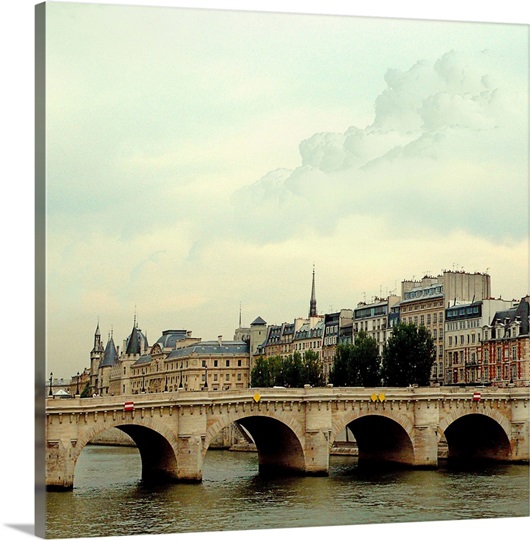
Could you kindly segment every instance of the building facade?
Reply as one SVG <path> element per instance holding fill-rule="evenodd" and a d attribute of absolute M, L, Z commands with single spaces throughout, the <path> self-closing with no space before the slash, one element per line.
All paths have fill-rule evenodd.
<path fill-rule="evenodd" d="M 445 361 L 445 308 L 452 304 L 478 301 L 491 296 L 491 283 L 489 274 L 476 272 L 471 274 L 461 271 L 445 271 L 437 276 L 424 276 L 420 281 L 408 280 L 402 281 L 399 317 L 400 321 L 426 327 L 430 333 L 435 345 L 435 358 L 431 372 L 430 384 L 443 384 L 447 379 Z"/>
<path fill-rule="evenodd" d="M 485 299 L 476 302 L 453 305 L 445 309 L 445 384 L 464 384 L 483 383 L 488 379 L 487 370 L 483 364 L 481 351 L 483 346 L 485 333 L 484 329 L 489 327 L 497 311 L 507 310 L 514 307 L 514 302 L 500 299 Z"/>
<path fill-rule="evenodd" d="M 400 297 L 395 295 L 391 295 L 384 299 L 376 298 L 374 302 L 369 304 L 362 302 L 358 303 L 357 307 L 353 310 L 353 337 L 354 343 L 356 335 L 363 330 L 367 335 L 375 340 L 379 348 L 379 354 L 382 354 L 383 348 L 391 334 L 391 329 L 389 321 L 389 316 L 393 307 L 400 301 Z"/>
<path fill-rule="evenodd" d="M 530 385 L 530 340 L 529 336 L 530 296 L 525 296 L 515 305 L 509 309 L 495 312 L 491 324 L 483 327 L 483 339 L 482 346 L 479 352 L 479 357 L 483 366 L 484 382 L 497 386 L 516 385 Z"/>

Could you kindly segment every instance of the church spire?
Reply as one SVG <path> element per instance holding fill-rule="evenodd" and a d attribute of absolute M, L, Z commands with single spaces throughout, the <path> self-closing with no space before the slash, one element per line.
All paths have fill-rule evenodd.
<path fill-rule="evenodd" d="M 316 317 L 317 315 L 316 297 L 315 292 L 315 268 L 313 264 L 312 286 L 310 303 L 309 316 L 310 317 Z"/>

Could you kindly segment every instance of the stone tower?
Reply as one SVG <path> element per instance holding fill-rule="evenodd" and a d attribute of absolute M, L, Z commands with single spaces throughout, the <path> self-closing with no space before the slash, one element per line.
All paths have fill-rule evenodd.
<path fill-rule="evenodd" d="M 90 391 L 91 395 L 98 391 L 98 369 L 104 353 L 104 348 L 101 339 L 101 335 L 99 327 L 99 320 L 97 326 L 94 336 L 94 345 L 92 350 L 90 354 Z"/>

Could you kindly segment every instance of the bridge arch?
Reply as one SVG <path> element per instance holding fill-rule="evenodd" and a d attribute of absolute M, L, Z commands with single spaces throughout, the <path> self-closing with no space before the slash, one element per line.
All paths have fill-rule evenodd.
<path fill-rule="evenodd" d="M 240 425 L 252 436 L 257 448 L 260 474 L 295 473 L 304 473 L 306 469 L 306 458 L 304 448 L 304 433 L 300 424 L 290 416 L 285 414 L 281 411 L 256 411 L 242 411 L 225 414 L 208 427 L 203 448 L 203 458 L 206 453 L 212 441 L 220 431 L 233 423 Z"/>
<path fill-rule="evenodd" d="M 393 411 L 392 414 L 384 410 L 374 412 L 363 412 L 359 411 L 344 415 L 333 421 L 332 431 L 329 442 L 331 448 L 339 433 L 347 427 L 352 433 L 357 441 L 359 461 L 370 462 L 385 462 L 406 465 L 415 465 L 415 454 L 413 440 L 413 423 L 403 414 Z"/>
<path fill-rule="evenodd" d="M 81 432 L 71 456 L 73 463 L 74 471 L 79 457 L 85 446 L 98 435 L 112 428 L 116 428 L 129 435 L 136 445 L 140 454 L 142 466 L 141 478 L 144 482 L 151 483 L 177 481 L 177 440 L 173 432 L 149 418 L 140 419 L 136 418 L 129 420 L 118 420 L 111 422 L 99 423 L 86 429 Z"/>
<path fill-rule="evenodd" d="M 478 459 L 502 461 L 510 459 L 511 453 L 510 433 L 511 427 L 507 419 L 497 411 L 493 409 L 481 411 L 468 411 L 464 412 L 456 411 L 444 416 L 441 420 L 439 426 L 439 435 L 443 434 L 447 443 L 447 456 L 449 460 L 474 460 Z"/>

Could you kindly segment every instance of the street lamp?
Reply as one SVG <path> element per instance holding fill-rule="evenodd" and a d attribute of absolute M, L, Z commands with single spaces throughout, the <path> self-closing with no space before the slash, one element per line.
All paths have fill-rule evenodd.
<path fill-rule="evenodd" d="M 142 393 L 145 393 L 145 372 L 143 368 L 142 371 Z"/>
<path fill-rule="evenodd" d="M 207 391 L 208 387 L 208 379 L 207 381 L 208 373 L 208 368 L 206 363 L 205 365 L 205 382 L 204 387 Z"/>
<path fill-rule="evenodd" d="M 79 376 L 80 376 L 79 372 L 77 372 L 77 376 L 76 391 L 76 395 L 79 395 Z"/>
<path fill-rule="evenodd" d="M 167 392 L 168 390 L 167 379 L 167 375 L 165 375 L 165 383 L 164 392 Z"/>
<path fill-rule="evenodd" d="M 53 374 L 54 373 L 50 372 L 49 387 L 49 396 L 53 396 L 52 387 Z"/>

